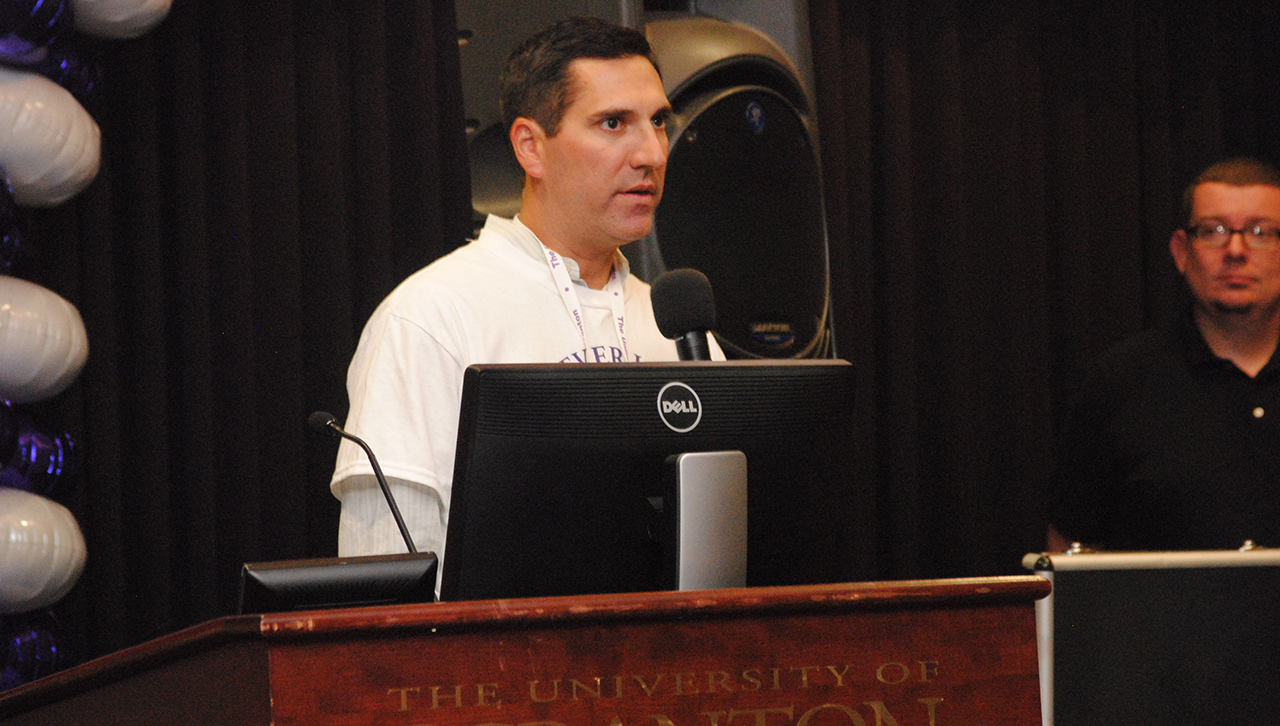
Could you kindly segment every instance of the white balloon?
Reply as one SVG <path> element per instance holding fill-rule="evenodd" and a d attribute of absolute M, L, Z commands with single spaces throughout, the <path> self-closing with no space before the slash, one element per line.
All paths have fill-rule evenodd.
<path fill-rule="evenodd" d="M 60 393 L 73 382 L 82 370 L 88 355 L 87 335 L 78 310 L 68 301 L 44 287 L 17 278 L 0 275 L 0 397 L 15 403 L 27 403 L 42 400 Z"/>
<path fill-rule="evenodd" d="M 70 93 L 57 84 L 37 74 L 0 67 L 0 165 L 8 176 L 17 203 L 26 206 L 54 206 L 76 195 L 86 187 L 97 174 L 100 162 L 100 130 L 96 122 Z"/>
<path fill-rule="evenodd" d="M 82 573 L 87 556 L 84 538 L 73 515 L 62 505 L 34 494 L 14 489 L 0 488 L 0 614 L 22 613 L 48 607 L 62 598 L 74 585 Z"/>
<path fill-rule="evenodd" d="M 122 39 L 135 38 L 145 33 L 159 23 L 167 16 L 171 4 L 170 0 L 74 0 L 72 7 L 76 30 L 103 38 Z"/>

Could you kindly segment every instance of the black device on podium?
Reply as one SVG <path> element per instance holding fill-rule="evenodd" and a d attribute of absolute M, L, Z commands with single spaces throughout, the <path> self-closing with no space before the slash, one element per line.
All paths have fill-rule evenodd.
<path fill-rule="evenodd" d="M 418 552 L 374 454 L 365 441 L 341 429 L 332 414 L 318 410 L 309 417 L 308 424 L 315 431 L 350 439 L 364 450 L 407 548 L 404 554 L 274 561 L 243 564 L 239 600 L 239 613 L 274 612 L 434 601 L 438 562 L 435 554 Z"/>

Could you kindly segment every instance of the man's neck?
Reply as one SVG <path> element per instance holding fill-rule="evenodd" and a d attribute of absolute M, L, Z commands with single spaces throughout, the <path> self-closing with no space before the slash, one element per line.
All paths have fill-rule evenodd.
<path fill-rule="evenodd" d="M 1266 313 L 1233 313 L 1209 311 L 1197 306 L 1194 311 L 1195 321 L 1206 343 L 1216 356 L 1230 361 L 1252 378 L 1267 364 L 1276 350 L 1280 335 L 1280 309 Z"/>
<path fill-rule="evenodd" d="M 604 245 L 594 246 L 576 239 L 548 223 L 537 207 L 530 208 L 526 197 L 525 207 L 520 213 L 520 221 L 531 230 L 546 247 L 561 256 L 572 260 L 578 265 L 580 278 L 591 289 L 600 290 L 608 283 L 615 261 L 617 248 Z"/>
<path fill-rule="evenodd" d="M 564 247 L 558 248 L 544 241 L 548 248 L 566 258 L 574 260 L 577 264 L 579 269 L 579 276 L 588 287 L 594 290 L 602 290 L 608 282 L 613 271 L 615 255 L 612 251 L 605 257 L 594 256 L 576 253 Z"/>

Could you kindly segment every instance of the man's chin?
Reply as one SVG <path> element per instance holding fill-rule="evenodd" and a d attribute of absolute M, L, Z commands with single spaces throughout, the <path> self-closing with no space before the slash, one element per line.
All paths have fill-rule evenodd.
<path fill-rule="evenodd" d="M 649 234 L 653 226 L 653 219 L 651 215 L 643 219 L 639 218 L 628 220 L 628 222 L 616 225 L 612 232 L 612 236 L 619 240 L 624 244 L 639 240 Z"/>
<path fill-rule="evenodd" d="M 1236 302 L 1224 300 L 1215 300 L 1210 303 L 1210 308 L 1216 313 L 1222 315 L 1248 315 L 1254 311 L 1256 306 L 1251 302 Z"/>

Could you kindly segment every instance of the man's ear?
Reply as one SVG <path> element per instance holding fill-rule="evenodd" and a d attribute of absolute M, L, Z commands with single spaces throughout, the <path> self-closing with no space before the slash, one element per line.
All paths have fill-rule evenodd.
<path fill-rule="evenodd" d="M 1179 273 L 1185 274 L 1186 265 L 1186 261 L 1191 251 L 1191 241 L 1183 229 L 1176 229 L 1171 237 L 1169 244 L 1171 254 Z"/>
<path fill-rule="evenodd" d="M 541 126 L 534 120 L 526 117 L 519 117 L 513 123 L 509 132 L 510 141 L 517 160 L 528 176 L 539 179 L 543 174 L 545 133 Z"/>

